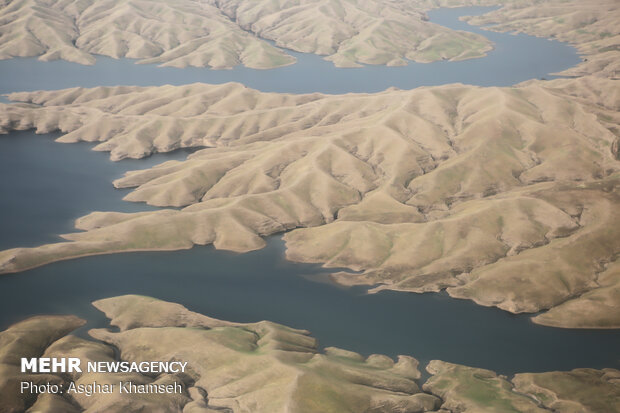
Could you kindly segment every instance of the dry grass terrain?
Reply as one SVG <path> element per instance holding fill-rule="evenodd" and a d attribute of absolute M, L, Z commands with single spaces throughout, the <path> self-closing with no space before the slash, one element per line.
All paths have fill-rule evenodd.
<path fill-rule="evenodd" d="M 423 386 L 424 390 L 442 398 L 444 412 L 475 413 L 542 413 L 547 412 L 570 413 L 612 413 L 620 411 L 620 371 L 613 369 L 577 369 L 566 372 L 525 373 L 517 374 L 510 380 L 491 371 L 434 360 L 429 363 L 426 370 L 433 375 Z"/>
<path fill-rule="evenodd" d="M 244 31 L 225 16 L 215 7 L 205 2 L 186 0 L 173 1 L 153 0 L 133 1 L 129 0 L 73 1 L 16 0 L 2 3 L 0 10 L 0 58 L 39 56 L 41 60 L 52 60 L 61 59 L 84 64 L 94 64 L 96 55 L 133 58 L 143 63 L 156 63 L 177 67 L 196 66 L 200 67 L 227 68 L 240 64 L 255 68 L 270 68 L 293 63 L 294 59 L 278 49 Z"/>
<path fill-rule="evenodd" d="M 116 187 L 135 188 L 125 199 L 163 207 L 160 211 L 131 214 L 97 211 L 76 221 L 79 232 L 65 235 L 67 242 L 0 252 L 0 272 L 14 272 L 62 259 L 120 251 L 178 249 L 212 243 L 218 248 L 244 252 L 262 247 L 264 235 L 286 231 L 287 255 L 290 259 L 358 270 L 362 274 L 334 273 L 336 282 L 418 292 L 447 290 L 450 295 L 513 312 L 549 311 L 535 317 L 534 322 L 563 327 L 620 327 L 617 259 L 620 250 L 619 203 L 620 90 L 614 76 L 618 59 L 617 3 L 605 0 L 532 2 L 509 0 L 501 10 L 470 20 L 475 24 L 495 24 L 490 29 L 520 31 L 572 41 L 588 59 L 569 73 L 588 76 L 547 82 L 533 81 L 511 88 L 481 88 L 459 85 L 339 96 L 260 93 L 237 84 L 149 88 L 117 87 L 12 94 L 11 99 L 24 103 L 0 106 L 1 131 L 35 128 L 40 132 L 63 130 L 62 142 L 97 141 L 96 150 L 109 151 L 113 160 L 142 157 L 183 147 L 209 146 L 182 162 L 169 162 L 147 170 L 131 172 L 114 183 Z M 255 32 L 285 47 L 330 55 L 335 61 L 352 63 L 376 54 L 365 49 L 370 45 L 393 44 L 393 55 L 405 56 L 393 27 L 414 27 L 430 39 L 434 35 L 411 23 L 436 4 L 385 1 L 379 10 L 376 2 L 250 2 L 233 0 L 200 4 L 205 14 L 219 16 L 249 42 L 262 42 L 246 31 Z M 86 2 L 45 2 L 50 9 L 29 8 L 29 1 L 4 4 L 18 22 L 24 7 L 43 20 L 60 8 L 73 17 L 73 25 L 101 21 L 102 10 Z M 114 21 L 138 7 L 143 17 L 169 11 L 176 18 L 184 14 L 158 2 L 129 3 L 118 13 L 104 13 L 108 21 L 100 30 L 111 30 L 117 40 L 128 34 Z M 78 52 L 81 37 L 61 36 L 73 45 L 44 54 L 47 59 Z M 170 27 L 157 26 L 172 16 L 134 28 L 141 33 L 175 33 Z M 4 35 L 5 46 L 28 38 L 47 25 L 40 22 L 28 34 Z M 357 24 L 378 28 L 369 32 L 350 29 Z M 202 24 L 199 12 L 188 9 L 196 24 Z M 3 25 L 17 31 L 29 26 L 20 23 Z M 97 30 L 90 45 L 107 37 Z M 381 15 L 379 26 L 372 23 L 371 15 Z M 294 27 L 306 27 L 303 37 Z M 174 7 L 191 7 L 179 1 Z M 448 1 L 439 6 L 460 5 Z"/>
<path fill-rule="evenodd" d="M 534 81 L 512 88 L 483 88 L 459 85 L 336 96 L 261 93 L 236 84 L 78 89 L 12 94 L 9 98 L 22 103 L 0 106 L 0 126 L 4 131 L 35 128 L 40 132 L 63 130 L 60 142 L 98 141 L 97 150 L 111 151 L 112 159 L 137 158 L 182 147 L 207 146 L 182 162 L 171 161 L 146 170 L 131 172 L 115 182 L 115 186 L 136 188 L 125 199 L 165 207 L 159 211 L 136 213 L 95 212 L 76 221 L 81 232 L 64 235 L 68 241 L 34 248 L 18 248 L 0 252 L 0 271 L 14 272 L 62 259 L 119 251 L 179 249 L 213 243 L 215 247 L 241 252 L 263 247 L 262 236 L 294 229 L 285 235 L 288 259 L 354 269 L 362 274 L 338 273 L 333 278 L 340 283 L 376 285 L 374 291 L 389 289 L 419 292 L 447 290 L 449 294 L 517 313 L 555 309 L 536 318 L 537 322 L 568 327 L 619 327 L 620 319 L 604 305 L 594 306 L 586 319 L 566 317 L 574 308 L 571 300 L 603 296 L 616 303 L 617 271 L 603 277 L 607 264 L 616 260 L 620 249 L 619 205 L 620 165 L 617 152 L 619 115 L 618 81 L 592 76 L 574 80 Z"/>
<path fill-rule="evenodd" d="M 230 68 L 240 64 L 254 68 L 269 68 L 292 64 L 296 60 L 281 48 L 318 54 L 342 67 L 352 67 L 364 64 L 406 65 L 409 60 L 424 62 L 482 57 L 493 46 L 483 37 L 472 33 L 456 31 L 428 22 L 426 12 L 432 8 L 478 5 L 502 5 L 499 10 L 467 20 L 473 25 L 490 25 L 489 30 L 521 32 L 571 42 L 585 55 L 583 64 L 562 73 L 573 77 L 596 73 L 608 77 L 618 77 L 620 70 L 620 32 L 617 24 L 620 5 L 615 0 L 505 0 L 423 0 L 415 1 L 393 0 L 299 0 L 295 1 L 241 0 L 125 0 L 121 1 L 65 0 L 18 0 L 0 2 L 0 59 L 38 55 L 41 60 L 63 59 L 84 64 L 93 64 L 97 55 L 134 58 L 140 63 L 156 63 L 164 66 Z"/>
<path fill-rule="evenodd" d="M 521 32 L 542 37 L 557 39 L 574 45 L 584 57 L 584 61 L 579 65 L 562 72 L 566 76 L 582 76 L 591 74 L 611 78 L 620 78 L 620 25 L 618 24 L 620 16 L 620 3 L 614 0 L 509 0 L 502 3 L 504 7 L 496 11 L 468 19 L 469 24 L 480 25 L 490 25 L 491 30 L 515 32 Z"/>
<path fill-rule="evenodd" d="M 397 65 L 407 65 L 407 59 L 424 62 L 444 59 L 458 60 L 483 56 L 492 46 L 480 35 L 452 30 L 426 21 L 425 10 L 432 6 L 429 2 L 412 2 L 388 0 L 304 0 L 300 1 L 174 0 L 98 0 L 17 0 L 0 2 L 0 59 L 40 55 L 41 60 L 62 59 L 83 64 L 93 64 L 97 55 L 138 59 L 138 63 L 156 63 L 164 66 L 230 68 L 240 64 L 253 68 L 271 68 L 294 63 L 295 59 L 266 40 L 273 40 L 280 47 L 327 56 L 338 66 L 357 66 L 361 63 Z"/>
<path fill-rule="evenodd" d="M 427 412 L 448 413 L 567 412 L 612 413 L 620 412 L 620 371 L 613 369 L 581 369 L 565 372 L 529 373 L 517 374 L 512 381 L 491 371 L 433 360 L 425 368 L 432 375 L 420 389 L 420 373 L 417 360 L 409 356 L 399 356 L 396 361 L 386 356 L 376 354 L 365 357 L 350 351 L 330 347 L 320 350 L 309 332 L 265 321 L 249 324 L 225 322 L 192 312 L 180 305 L 141 296 L 121 296 L 97 301 L 93 304 L 110 318 L 110 325 L 119 328 L 118 332 L 102 329 L 90 330 L 89 334 L 98 341 L 81 338 L 68 334 L 85 321 L 73 316 L 39 316 L 22 321 L 0 332 L 0 408 L 4 412 L 28 411 L 33 412 L 126 412 L 135 411 L 189 413 L 292 413 Z M 89 361 L 110 362 L 116 360 L 135 362 L 158 360 L 187 362 L 186 373 L 173 374 L 107 373 L 88 372 L 60 374 L 24 374 L 19 371 L 20 357 L 80 357 L 83 366 Z M 19 393 L 19 382 L 30 380 L 62 384 L 67 390 L 71 381 L 77 385 L 108 384 L 131 381 L 136 384 L 179 384 L 183 390 L 181 394 L 123 394 L 116 388 L 112 394 L 43 394 Z"/>
<path fill-rule="evenodd" d="M 491 47 L 490 43 L 481 36 L 475 34 L 451 30 L 427 21 L 425 11 L 440 4 L 451 5 L 478 4 L 476 1 L 443 2 L 388 0 L 299 0 L 294 2 L 283 0 L 215 0 L 224 13 L 244 29 L 255 33 L 262 38 L 273 40 L 278 46 L 302 52 L 323 55 L 340 67 L 353 67 L 365 64 L 407 65 L 407 60 L 426 62 L 444 59 L 459 60 L 483 56 Z"/>
<path fill-rule="evenodd" d="M 562 73 L 575 79 L 527 82 L 507 89 L 456 85 L 338 96 L 262 93 L 237 84 L 77 89 L 11 94 L 12 104 L 0 104 L 0 133 L 34 128 L 40 133 L 62 130 L 61 143 L 91 141 L 114 160 L 143 157 L 184 147 L 205 147 L 182 161 L 170 161 L 149 169 L 130 172 L 113 184 L 119 188 L 134 188 L 125 199 L 160 206 L 160 210 L 140 213 L 94 212 L 75 221 L 78 232 L 64 235 L 66 242 L 0 251 L 0 273 L 16 272 L 64 259 L 126 251 L 183 249 L 205 244 L 240 252 L 262 248 L 265 235 L 284 232 L 288 259 L 359 271 L 333 273 L 333 281 L 348 285 L 367 284 L 373 293 L 385 289 L 420 292 L 445 290 L 452 296 L 514 312 L 540 312 L 532 320 L 543 325 L 570 328 L 620 328 L 620 49 L 619 2 L 612 0 L 506 0 L 500 10 L 469 20 L 473 24 L 490 24 L 489 30 L 517 31 L 571 42 L 584 56 L 583 63 Z M 249 324 L 232 323 L 193 313 L 179 305 L 145 297 L 123 296 L 94 302 L 118 330 L 91 330 L 92 341 L 68 334 L 85 323 L 75 316 L 43 316 L 27 319 L 0 333 L 0 411 L 11 411 L 245 413 L 276 412 L 434 412 L 441 413 L 569 412 L 620 413 L 620 371 L 613 369 L 518 374 L 510 378 L 491 371 L 434 360 L 425 367 L 431 376 L 422 386 L 417 361 L 412 357 L 364 356 L 334 347 L 321 350 L 310 333 L 266 321 Z M 413 61 L 481 57 L 491 45 L 479 36 L 452 31 L 425 21 L 425 11 L 433 7 L 490 3 L 494 1 L 308 0 L 182 0 L 176 1 L 0 0 L 0 58 L 31 56 L 93 64 L 95 55 L 136 58 L 141 62 L 175 66 L 271 68 L 295 62 L 279 47 L 323 55 L 339 67 L 367 64 L 401 65 Z M 41 356 L 103 361 L 188 360 L 189 374 L 149 376 L 138 374 L 26 375 L 19 372 L 19 358 Z M 65 396 L 20 394 L 18 386 L 21 380 L 78 384 L 119 382 L 181 384 L 182 395 Z"/>
<path fill-rule="evenodd" d="M 417 359 L 401 355 L 397 361 L 382 355 L 362 356 L 352 352 L 335 348 L 317 349 L 317 342 L 307 331 L 297 330 L 266 321 L 252 324 L 238 324 L 217 320 L 191 312 L 179 305 L 139 296 L 124 296 L 97 301 L 93 304 L 111 319 L 111 325 L 120 327 L 120 332 L 114 333 L 104 329 L 91 330 L 90 334 L 100 342 L 90 341 L 66 334 L 84 322 L 76 317 L 44 316 L 25 320 L 0 333 L 0 405 L 8 411 L 17 411 L 32 406 L 32 411 L 147 412 L 224 412 L 247 413 L 312 412 L 335 413 L 372 411 L 395 412 L 421 412 L 435 410 L 441 402 L 437 397 L 421 392 L 416 381 L 420 378 Z M 113 361 L 116 355 L 110 344 L 118 348 L 120 359 L 131 362 L 176 360 L 189 363 L 185 374 L 144 375 L 139 373 L 77 373 L 47 377 L 51 382 L 68 384 L 71 380 L 77 384 L 133 382 L 162 384 L 179 383 L 183 389 L 183 394 L 121 394 L 118 389 L 112 394 L 78 394 L 69 396 L 21 394 L 17 387 L 22 380 L 45 379 L 39 376 L 19 373 L 19 357 L 80 357 L 84 366 L 89 361 Z"/>

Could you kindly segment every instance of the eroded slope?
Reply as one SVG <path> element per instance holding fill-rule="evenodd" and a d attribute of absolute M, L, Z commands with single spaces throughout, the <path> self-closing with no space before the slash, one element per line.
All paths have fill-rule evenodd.
<path fill-rule="evenodd" d="M 619 203 L 620 167 L 617 156 L 618 82 L 589 76 L 580 79 L 529 83 L 513 88 L 482 88 L 458 85 L 340 96 L 261 93 L 237 84 L 147 88 L 117 87 L 12 94 L 11 98 L 26 103 L 1 106 L 0 125 L 5 130 L 36 128 L 40 131 L 63 130 L 62 142 L 101 141 L 95 149 L 111 151 L 112 158 L 139 157 L 184 146 L 210 146 L 182 162 L 172 161 L 144 171 L 131 172 L 114 183 L 118 187 L 134 187 L 126 199 L 182 208 L 130 214 L 97 211 L 76 221 L 81 232 L 65 235 L 67 242 L 0 252 L 2 272 L 14 272 L 57 260 L 87 255 L 133 250 L 179 249 L 212 243 L 218 248 L 247 251 L 263 247 L 262 236 L 297 228 L 285 236 L 289 259 L 361 270 L 362 274 L 336 273 L 333 279 L 346 284 L 378 284 L 374 290 L 391 289 L 421 292 L 445 289 L 452 295 L 515 312 L 535 312 L 555 307 L 555 318 L 570 308 L 559 304 L 591 292 L 604 293 L 599 275 L 620 251 Z M 605 306 L 594 307 L 588 323 L 574 321 L 564 326 L 609 327 L 613 323 Z M 537 322 L 557 325 L 541 315 Z"/>
<path fill-rule="evenodd" d="M 620 411 L 620 371 L 613 369 L 578 369 L 567 371 L 516 374 L 512 380 L 488 370 L 449 363 L 433 359 L 426 368 L 433 376 L 423 385 L 424 390 L 441 397 L 443 401 L 442 408 L 449 412 L 472 413 L 536 413 L 553 412 L 570 413 L 574 412 L 591 413 L 611 413 Z"/>
<path fill-rule="evenodd" d="M 543 2 L 527 0 L 506 1 L 503 8 L 481 16 L 476 16 L 466 20 L 472 25 L 490 25 L 490 30 L 521 32 L 542 37 L 552 38 L 571 43 L 585 56 L 582 63 L 561 73 L 567 76 L 579 76 L 594 74 L 604 77 L 620 78 L 620 28 L 617 23 L 620 12 L 620 4 L 614 0 L 591 0 L 581 1 L 547 0 Z"/>
<path fill-rule="evenodd" d="M 139 0 L 105 1 L 82 0 L 18 0 L 0 3 L 0 59 L 40 55 L 41 60 L 62 59 L 83 64 L 93 64 L 97 55 L 138 59 L 139 63 L 156 63 L 164 66 L 230 68 L 240 64 L 253 68 L 271 68 L 294 63 L 295 59 L 265 40 L 274 40 L 280 46 L 299 51 L 327 55 L 337 66 L 355 66 L 361 63 L 404 65 L 408 59 L 424 62 L 445 59 L 456 60 L 483 56 L 492 46 L 480 35 L 452 30 L 426 21 L 424 12 L 429 4 L 386 0 L 339 0 L 335 1 L 309 0 L 291 2 L 216 0 Z"/>
<path fill-rule="evenodd" d="M 426 1 L 364 0 L 311 0 L 291 1 L 214 0 L 224 13 L 245 29 L 255 33 L 262 38 L 273 40 L 278 46 L 302 52 L 324 55 L 338 66 L 351 67 L 367 64 L 407 65 L 407 60 L 426 62 L 438 60 L 459 60 L 483 56 L 491 47 L 488 41 L 476 34 L 451 30 L 427 21 L 425 10 L 440 5 Z M 474 4 L 472 0 L 451 3 L 461 5 Z"/>
<path fill-rule="evenodd" d="M 0 398 L 3 408 L 16 409 L 32 406 L 32 410 L 48 408 L 65 411 L 129 412 L 138 411 L 161 412 L 233 412 L 237 413 L 316 412 L 335 413 L 380 410 L 386 412 L 420 412 L 435 410 L 441 402 L 437 397 L 421 392 L 416 382 L 420 377 L 417 360 L 408 356 L 400 356 L 397 361 L 382 355 L 362 356 L 352 352 L 335 348 L 318 351 L 316 340 L 306 331 L 294 329 L 267 321 L 250 324 L 229 323 L 191 312 L 179 305 L 139 296 L 123 296 L 96 301 L 94 305 L 111 319 L 111 325 L 120 327 L 119 333 L 102 329 L 89 331 L 100 343 L 65 334 L 81 324 L 76 317 L 40 317 L 22 321 L 0 334 Z M 132 362 L 158 360 L 187 362 L 186 373 L 151 375 L 136 373 L 98 373 L 89 372 L 42 376 L 19 374 L 19 357 L 79 357 L 84 366 L 89 361 L 112 362 L 116 357 L 112 345 L 117 348 L 121 360 Z M 46 379 L 56 383 L 86 385 L 95 382 L 101 385 L 131 381 L 136 384 L 180 384 L 183 393 L 157 394 L 122 394 L 118 388 L 112 393 L 50 395 L 22 394 L 15 385 L 22 380 Z M 16 348 L 12 341 L 32 341 L 30 347 Z M 13 358 L 1 357 L 10 352 Z"/>
<path fill-rule="evenodd" d="M 620 371 L 613 369 L 578 369 L 566 372 L 520 373 L 511 380 L 492 371 L 434 360 L 425 368 L 432 376 L 419 388 L 420 373 L 417 360 L 410 356 L 399 356 L 396 361 L 387 356 L 375 354 L 365 357 L 350 351 L 329 347 L 321 351 L 310 333 L 267 321 L 245 324 L 222 321 L 189 311 L 181 305 L 141 296 L 129 295 L 98 300 L 94 304 L 120 330 L 98 329 L 89 332 L 97 341 L 77 337 L 68 333 L 85 322 L 75 316 L 39 316 L 22 321 L 0 332 L 0 405 L 3 411 L 126 412 L 134 411 L 200 413 L 218 412 L 237 413 L 286 412 L 303 413 L 384 412 L 493 413 L 520 412 L 527 413 L 565 412 L 606 413 L 620 412 Z M 88 362 L 112 362 L 173 361 L 187 363 L 186 372 L 177 374 L 105 373 L 29 374 L 19 372 L 20 357 L 79 357 L 83 366 Z M 19 391 L 19 382 L 30 381 L 63 385 L 66 390 L 72 382 L 78 386 L 114 384 L 112 394 L 94 393 L 35 394 Z M 140 385 L 159 384 L 180 386 L 181 393 L 157 394 L 128 394 L 119 392 L 119 382 Z"/>
<path fill-rule="evenodd" d="M 408 60 L 427 62 L 439 60 L 458 60 L 482 56 L 493 47 L 484 37 L 471 33 L 451 30 L 427 21 L 426 11 L 436 7 L 452 7 L 478 5 L 500 5 L 499 10 L 469 19 L 470 24 L 488 25 L 491 30 L 522 32 L 569 42 L 585 55 L 583 63 L 562 73 L 573 77 L 594 73 L 606 77 L 617 77 L 619 72 L 620 38 L 617 22 L 620 11 L 615 0 L 553 0 L 542 3 L 528 0 L 495 1 L 491 0 L 422 0 L 413 2 L 398 0 L 301 0 L 297 1 L 189 0 L 94 1 L 90 0 L 19 0 L 0 4 L 0 59 L 38 55 L 43 60 L 63 59 L 84 64 L 93 64 L 95 55 L 136 58 L 141 62 L 180 67 L 190 66 L 228 68 L 241 64 L 254 68 L 270 68 L 294 63 L 295 59 L 269 42 L 286 49 L 323 55 L 336 65 L 348 67 L 363 64 L 406 65 Z"/>
<path fill-rule="evenodd" d="M 158 63 L 169 66 L 184 67 L 189 66 L 225 68 L 241 64 L 255 68 L 269 68 L 293 63 L 294 59 L 278 49 L 244 31 L 219 12 L 217 8 L 204 2 L 188 0 L 172 1 L 161 0 L 123 1 L 80 1 L 64 0 L 54 1 L 30 0 L 20 0 L 4 3 L 0 9 L 0 58 L 39 56 L 43 60 L 63 59 L 83 64 L 92 64 L 96 61 L 94 55 L 103 55 L 118 58 L 124 57 L 138 59 L 143 63 Z"/>

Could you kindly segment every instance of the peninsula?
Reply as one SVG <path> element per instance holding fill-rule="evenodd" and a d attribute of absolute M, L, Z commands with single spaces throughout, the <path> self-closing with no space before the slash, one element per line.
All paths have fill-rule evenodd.
<path fill-rule="evenodd" d="M 242 65 L 252 68 L 267 69 L 295 63 L 295 59 L 281 48 L 322 55 L 341 68 L 369 64 L 407 65 L 407 60 L 425 62 L 445 59 L 454 60 L 481 57 L 493 46 L 481 35 L 452 30 L 427 21 L 424 11 L 437 6 L 431 1 L 417 2 L 346 0 L 259 1 L 249 0 L 178 0 L 172 1 L 160 0 L 136 2 L 128 0 L 66 1 L 19 0 L 0 4 L 0 59 L 34 56 L 46 61 L 60 59 L 83 64 L 94 64 L 96 55 L 137 59 L 139 63 L 155 63 L 165 66 L 184 67 L 191 66 L 221 69 Z"/>
<path fill-rule="evenodd" d="M 376 411 L 386 412 L 491 413 L 520 412 L 543 413 L 555 411 L 620 412 L 620 371 L 613 369 L 578 369 L 573 371 L 517 374 L 510 380 L 491 371 L 434 360 L 425 367 L 431 377 L 422 385 L 418 360 L 405 354 L 394 360 L 384 355 L 374 354 L 366 357 L 347 350 L 330 347 L 322 349 L 308 331 L 294 329 L 267 321 L 249 324 L 231 323 L 192 312 L 180 305 L 142 296 L 121 296 L 95 301 L 94 306 L 104 312 L 118 332 L 102 329 L 89 330 L 95 341 L 68 334 L 86 321 L 73 316 L 40 316 L 27 319 L 0 332 L 0 405 L 7 411 L 61 411 L 65 412 L 94 411 L 116 412 L 139 411 L 159 412 L 304 413 L 332 413 Z M 79 358 L 84 362 L 112 362 L 118 359 L 138 363 L 147 359 L 182 360 L 188 364 L 188 373 L 146 375 L 139 373 L 80 373 L 36 375 L 20 372 L 19 357 Z M 66 388 L 86 388 L 87 384 L 98 383 L 92 393 L 19 393 L 19 382 L 35 379 Z M 114 384 L 128 382 L 143 386 L 170 386 L 181 391 L 137 395 L 114 390 Z"/>
<path fill-rule="evenodd" d="M 354 269 L 362 274 L 336 273 L 332 278 L 339 283 L 376 285 L 373 291 L 388 289 L 418 292 L 447 290 L 450 295 L 517 313 L 554 309 L 534 321 L 567 327 L 619 327 L 618 278 L 614 263 L 620 250 L 619 204 L 620 170 L 617 129 L 619 122 L 618 81 L 594 76 L 543 82 L 535 80 L 513 88 L 486 88 L 458 85 L 335 96 L 262 93 L 237 84 L 148 87 L 106 87 L 11 94 L 9 98 L 22 103 L 0 105 L 0 126 L 4 131 L 36 128 L 39 132 L 64 131 L 61 142 L 97 141 L 96 150 L 110 151 L 112 159 L 138 158 L 183 147 L 208 146 L 183 161 L 170 161 L 146 170 L 131 172 L 113 184 L 120 188 L 135 188 L 125 199 L 160 206 L 161 210 L 136 213 L 94 212 L 77 220 L 76 227 L 84 232 L 63 235 L 67 242 L 0 252 L 0 272 L 14 272 L 62 259 L 121 251 L 182 249 L 213 243 L 218 248 L 242 252 L 263 247 L 263 236 L 285 231 L 288 259 Z M 591 309 L 576 316 L 574 309 L 585 305 Z"/>

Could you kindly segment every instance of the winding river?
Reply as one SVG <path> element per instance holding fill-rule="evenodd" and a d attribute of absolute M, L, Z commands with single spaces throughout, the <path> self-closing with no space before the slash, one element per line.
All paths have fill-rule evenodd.
<path fill-rule="evenodd" d="M 342 347 L 363 353 L 410 354 L 424 361 L 437 359 L 490 369 L 506 374 L 527 371 L 565 370 L 580 367 L 619 367 L 620 331 L 554 329 L 533 324 L 527 315 L 513 315 L 494 308 L 485 308 L 468 301 L 451 299 L 445 294 L 412 294 L 386 291 L 368 296 L 363 288 L 343 288 L 323 281 L 325 272 L 318 266 L 292 263 L 283 259 L 284 244 L 279 237 L 270 237 L 266 249 L 245 254 L 217 251 L 210 246 L 175 252 L 134 253 L 90 257 L 56 263 L 17 274 L 0 276 L 0 329 L 33 314 L 72 313 L 88 319 L 90 323 L 78 333 L 106 324 L 104 317 L 89 304 L 95 299 L 124 294 L 143 294 L 183 304 L 194 311 L 231 321 L 248 322 L 266 319 L 311 331 L 322 345 Z M 574 49 L 559 42 L 527 36 L 488 32 L 459 21 L 458 16 L 485 13 L 489 8 L 440 9 L 429 13 L 431 20 L 451 28 L 481 33 L 494 42 L 495 49 L 486 58 L 457 62 L 440 62 L 392 68 L 367 66 L 355 69 L 337 69 L 319 57 L 293 53 L 299 59 L 297 65 L 266 71 L 238 68 L 226 71 L 162 68 L 102 57 L 91 67 L 64 62 L 39 62 L 34 59 L 17 59 L 0 62 L 0 92 L 118 84 L 154 85 L 238 81 L 259 90 L 285 92 L 376 92 L 391 86 L 403 88 L 458 82 L 487 86 L 506 86 L 568 68 L 580 61 Z M 115 190 L 110 182 L 128 170 L 144 168 L 171 158 L 185 158 L 187 151 L 156 155 L 144 160 L 109 161 L 105 153 L 92 152 L 89 144 L 59 144 L 52 141 L 58 134 L 36 135 L 30 130 L 0 137 L 0 247 L 4 249 L 58 241 L 57 234 L 72 231 L 73 220 L 93 210 L 141 211 L 152 207 L 121 201 L 127 191 Z"/>

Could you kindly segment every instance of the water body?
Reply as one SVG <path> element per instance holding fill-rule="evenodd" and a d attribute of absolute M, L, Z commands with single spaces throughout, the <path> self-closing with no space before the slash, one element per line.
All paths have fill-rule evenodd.
<path fill-rule="evenodd" d="M 283 259 L 283 245 L 279 237 L 271 237 L 266 249 L 242 255 L 201 247 L 175 252 L 133 253 L 90 257 L 56 263 L 22 273 L 0 276 L 0 329 L 33 314 L 76 314 L 90 320 L 85 329 L 106 326 L 105 317 L 90 305 L 91 300 L 122 294 L 142 294 L 181 303 L 192 310 L 226 320 L 248 322 L 266 319 L 311 331 L 322 345 L 343 347 L 363 353 L 410 354 L 424 361 L 438 359 L 487 368 L 506 374 L 522 371 L 565 370 L 578 367 L 619 367 L 620 331 L 574 330 L 548 328 L 532 324 L 528 316 L 514 316 L 497 309 L 478 306 L 469 301 L 451 299 L 444 294 L 411 294 L 386 291 L 368 296 L 363 288 L 346 289 L 316 280 L 324 272 L 319 266 L 290 263 Z M 495 43 L 495 50 L 486 58 L 454 63 L 413 64 L 405 68 L 366 67 L 359 69 L 339 69 L 315 56 L 297 54 L 298 65 L 266 72 L 240 68 L 229 71 L 160 68 L 101 58 L 94 68 L 63 62 L 42 63 L 29 58 L 0 62 L 0 87 L 3 92 L 83 86 L 126 84 L 148 85 L 240 81 L 261 90 L 295 92 L 373 92 L 392 86 L 408 88 L 459 81 L 482 85 L 508 85 L 572 66 L 579 61 L 573 49 L 560 43 L 526 36 L 482 32 Z M 0 138 L 0 249 L 58 241 L 56 234 L 71 231 L 73 220 L 93 210 L 138 211 L 150 207 L 121 201 L 126 192 L 113 189 L 111 182 L 127 170 L 145 168 L 172 157 L 185 158 L 186 152 L 155 156 L 145 160 L 111 163 L 105 154 L 90 151 L 92 144 L 54 144 L 56 134 L 36 135 L 32 132 L 18 132 Z M 432 20 L 454 28 L 476 29 L 459 22 L 456 16 L 483 12 L 483 7 L 435 11 L 430 14 Z"/>
<path fill-rule="evenodd" d="M 253 322 L 267 319 L 293 327 L 307 329 L 325 346 L 336 346 L 367 354 L 382 353 L 394 356 L 401 354 L 413 355 L 422 361 L 437 359 L 487 368 L 506 374 L 528 371 L 564 370 L 579 367 L 619 367 L 620 331 L 583 331 L 541 327 L 530 322 L 528 316 L 514 316 L 497 309 L 481 307 L 469 301 L 452 299 L 442 294 L 419 295 L 395 292 L 384 292 L 367 296 L 362 288 L 346 289 L 308 279 L 322 271 L 316 266 L 291 263 L 283 259 L 283 244 L 279 237 L 271 237 L 265 249 L 245 254 L 217 251 L 210 247 L 196 247 L 190 250 L 174 252 L 133 253 L 98 256 L 56 263 L 19 274 L 2 276 L 0 287 L 0 328 L 32 314 L 76 314 L 91 320 L 85 329 L 106 326 L 104 316 L 90 305 L 91 300 L 130 293 L 147 295 L 183 304 L 192 310 L 218 318 L 242 322 Z"/>
<path fill-rule="evenodd" d="M 491 369 L 504 374 L 527 371 L 566 370 L 579 367 L 619 367 L 620 331 L 554 329 L 533 324 L 527 315 L 513 315 L 494 308 L 481 307 L 470 301 L 452 299 L 444 294 L 414 294 L 386 291 L 367 296 L 363 287 L 345 288 L 318 281 L 325 272 L 320 266 L 287 262 L 283 257 L 284 244 L 279 237 L 271 237 L 265 249 L 245 254 L 217 251 L 211 246 L 194 248 L 186 251 L 116 254 L 59 262 L 17 274 L 0 276 L 0 330 L 33 314 L 76 314 L 90 321 L 79 333 L 85 335 L 88 328 L 107 326 L 104 316 L 90 305 L 93 300 L 123 294 L 142 294 L 180 303 L 195 311 L 226 320 L 245 322 L 268 320 L 311 331 L 324 346 L 337 346 L 367 354 L 412 355 L 424 362 L 436 359 Z M 36 135 L 32 132 L 19 132 L 0 137 L 0 195 L 0 223 L 2 248 L 56 241 L 56 234 L 71 231 L 73 220 L 93 209 L 127 211 L 142 210 L 148 206 L 121 201 L 125 191 L 113 189 L 110 182 L 128 169 L 147 166 L 161 160 L 161 156 L 136 161 L 127 159 L 113 164 L 105 153 L 93 152 L 90 144 L 60 144 L 52 141 L 58 134 Z"/>
<path fill-rule="evenodd" d="M 368 65 L 361 68 L 337 68 L 320 56 L 287 51 L 297 59 L 297 63 L 286 67 L 267 70 L 261 70 L 238 67 L 231 70 L 211 70 L 203 68 L 164 68 L 153 65 L 139 65 L 128 59 L 115 60 L 107 57 L 98 57 L 96 66 L 86 66 L 62 61 L 40 62 L 35 58 L 15 59 L 0 61 L 0 93 L 46 89 L 58 89 L 79 86 L 86 87 L 124 85 L 148 86 L 169 84 L 178 85 L 200 82 L 218 84 L 228 82 L 240 82 L 252 88 L 268 92 L 306 93 L 319 92 L 333 94 L 353 92 L 379 92 L 391 87 L 410 89 L 421 86 L 431 86 L 458 82 L 483 86 L 509 86 L 529 79 L 545 77 L 551 78 L 550 74 L 572 67 L 581 61 L 575 49 L 565 43 L 521 34 L 496 33 L 473 26 L 459 20 L 459 16 L 480 15 L 494 9 L 493 7 L 468 7 L 452 9 L 439 9 L 428 12 L 430 21 L 457 30 L 463 30 L 481 34 L 493 42 L 494 48 L 487 57 L 456 62 L 441 61 L 430 63 L 411 63 L 404 67 L 391 67 Z"/>
<path fill-rule="evenodd" d="M 119 162 L 109 162 L 109 153 L 91 151 L 93 143 L 61 144 L 54 141 L 61 133 L 38 135 L 31 130 L 0 135 L 0 174 L 2 178 L 0 186 L 0 249 L 33 246 L 60 241 L 58 234 L 74 232 L 74 220 L 95 210 L 107 211 L 134 212 L 157 209 L 142 203 L 123 202 L 122 198 L 128 193 L 129 189 L 118 190 L 113 187 L 112 181 L 122 176 L 128 170 L 143 169 L 171 159 L 184 160 L 192 150 L 181 149 L 167 154 L 157 154 L 143 160 L 123 160 Z"/>

